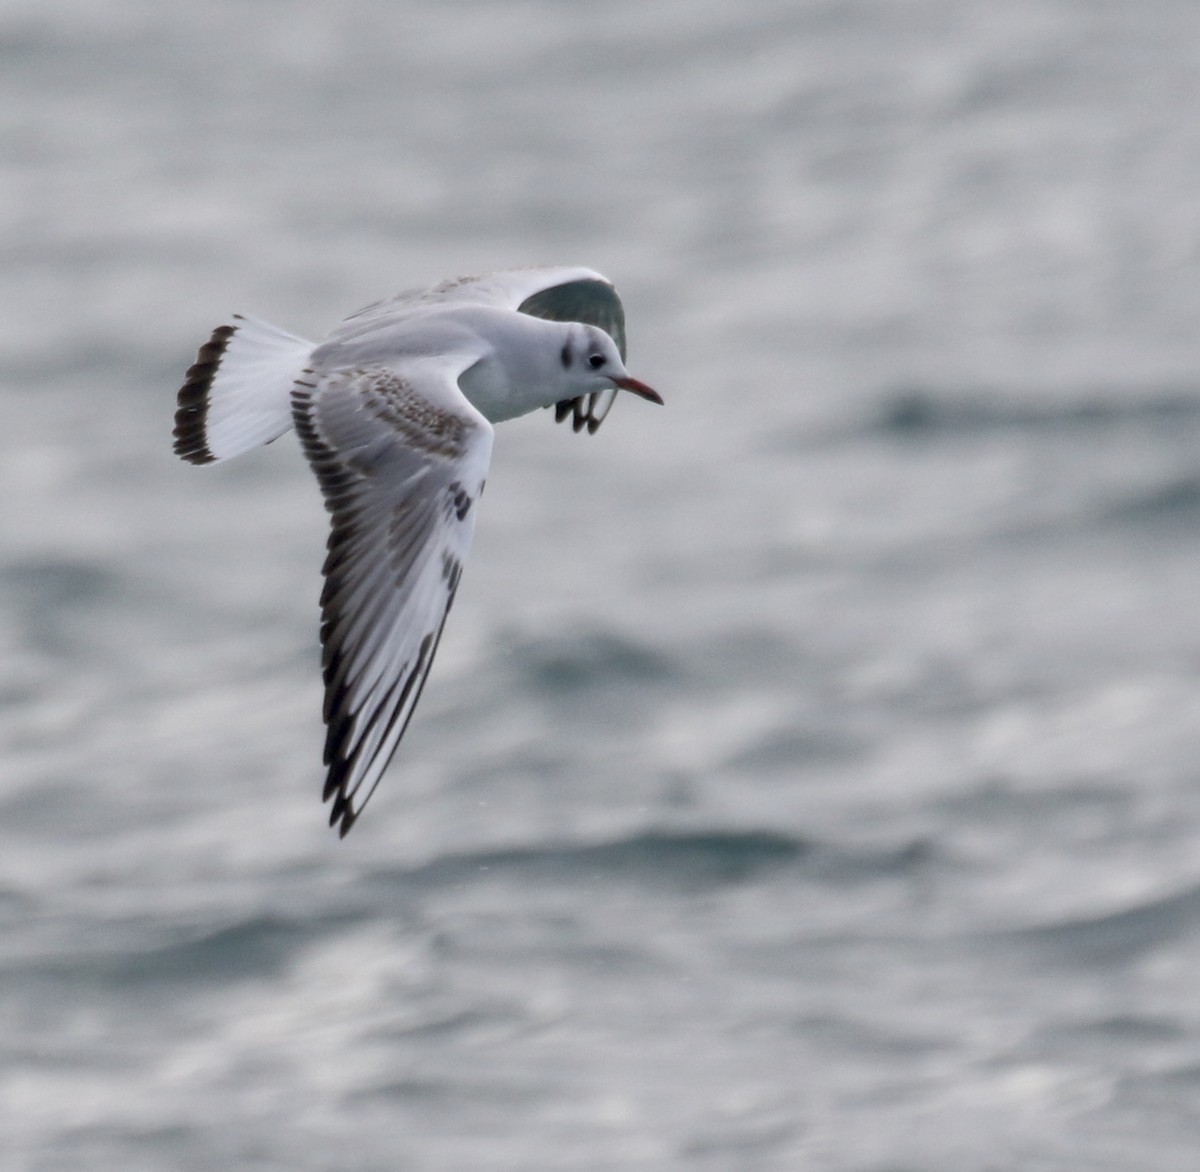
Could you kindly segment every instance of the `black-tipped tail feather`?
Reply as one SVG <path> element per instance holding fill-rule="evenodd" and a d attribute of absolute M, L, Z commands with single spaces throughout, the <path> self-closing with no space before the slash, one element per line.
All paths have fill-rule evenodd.
<path fill-rule="evenodd" d="M 207 446 L 206 426 L 210 388 L 227 346 L 237 327 L 232 325 L 223 325 L 215 329 L 210 339 L 199 350 L 196 361 L 187 370 L 184 383 L 178 393 L 174 432 L 174 452 L 183 459 L 196 464 L 212 463 L 215 458 Z"/>
<path fill-rule="evenodd" d="M 313 344 L 263 322 L 234 314 L 231 323 L 219 326 L 199 351 L 178 393 L 174 432 L 176 454 L 190 463 L 205 464 L 227 459 L 272 441 L 292 426 L 290 392 L 294 381 L 305 367 Z"/>

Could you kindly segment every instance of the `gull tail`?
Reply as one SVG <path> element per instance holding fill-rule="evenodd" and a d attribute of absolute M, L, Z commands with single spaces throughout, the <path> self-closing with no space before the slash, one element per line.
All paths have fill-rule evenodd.
<path fill-rule="evenodd" d="M 187 372 L 183 386 L 178 393 L 174 432 L 174 451 L 183 459 L 198 465 L 227 459 L 276 439 L 292 427 L 291 386 L 304 369 L 314 344 L 262 321 L 234 314 L 232 324 L 218 326 Z"/>

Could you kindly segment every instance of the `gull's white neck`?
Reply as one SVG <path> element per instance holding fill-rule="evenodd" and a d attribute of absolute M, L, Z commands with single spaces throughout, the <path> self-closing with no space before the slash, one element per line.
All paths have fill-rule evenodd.
<path fill-rule="evenodd" d="M 459 386 L 466 398 L 491 422 L 503 422 L 574 395 L 565 376 L 562 354 L 573 327 L 521 314 L 482 310 L 477 333 L 486 346 L 483 355 L 458 378 Z"/>

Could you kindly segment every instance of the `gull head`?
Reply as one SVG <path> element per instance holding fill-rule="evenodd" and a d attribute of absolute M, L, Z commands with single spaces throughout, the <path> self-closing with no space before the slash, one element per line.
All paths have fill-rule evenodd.
<path fill-rule="evenodd" d="M 626 370 L 615 342 L 606 332 L 594 326 L 575 323 L 568 330 L 559 355 L 567 391 L 558 398 L 571 398 L 615 388 L 628 391 L 657 404 L 663 404 L 661 396 L 646 384 L 630 376 Z"/>

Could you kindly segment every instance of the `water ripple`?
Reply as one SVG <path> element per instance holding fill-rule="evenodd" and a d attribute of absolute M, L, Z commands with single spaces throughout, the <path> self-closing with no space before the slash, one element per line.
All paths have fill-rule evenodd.
<path fill-rule="evenodd" d="M 638 882 L 681 883 L 691 887 L 738 883 L 802 858 L 810 848 L 801 840 L 767 831 L 679 833 L 651 830 L 602 843 L 539 845 L 445 856 L 414 870 L 389 874 L 404 881 L 438 886 L 461 883 L 466 879 L 512 874 L 531 881 L 619 877 Z"/>
<path fill-rule="evenodd" d="M 871 847 L 846 847 L 765 830 L 708 830 L 691 832 L 650 829 L 600 843 L 556 843 L 448 854 L 416 868 L 378 869 L 368 875 L 368 881 L 407 888 L 459 886 L 509 876 L 525 883 L 591 883 L 598 879 L 621 880 L 643 886 L 670 887 L 687 891 L 737 885 L 768 877 L 801 865 L 812 880 L 835 885 L 850 884 L 908 873 L 930 861 L 931 849 L 927 842 L 917 841 Z"/>
<path fill-rule="evenodd" d="M 1021 930 L 1013 938 L 1040 952 L 1049 953 L 1070 963 L 1088 967 L 1131 963 L 1151 952 L 1197 932 L 1200 927 L 1200 886 L 1194 886 L 1184 890 L 1145 901 L 1133 907 L 1098 915 L 1070 918 Z"/>
<path fill-rule="evenodd" d="M 867 422 L 868 432 L 901 437 L 956 435 L 968 436 L 999 430 L 1074 431 L 1132 427 L 1171 429 L 1185 423 L 1200 424 L 1200 395 L 1194 387 L 1167 387 L 1143 394 L 1119 389 L 1098 389 L 1089 395 L 1065 399 L 1050 395 L 1035 397 L 977 390 L 953 394 L 927 389 L 904 389 L 885 396 Z"/>

